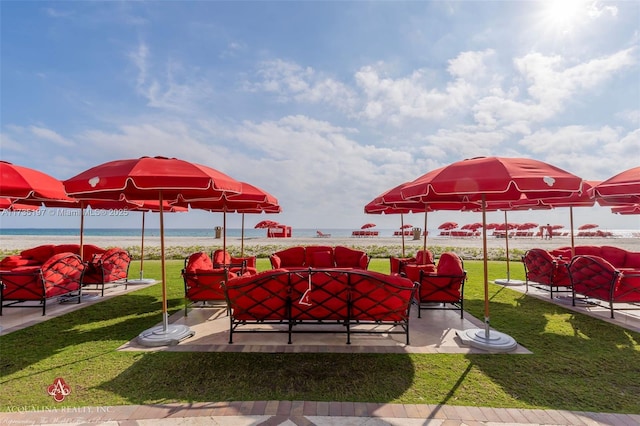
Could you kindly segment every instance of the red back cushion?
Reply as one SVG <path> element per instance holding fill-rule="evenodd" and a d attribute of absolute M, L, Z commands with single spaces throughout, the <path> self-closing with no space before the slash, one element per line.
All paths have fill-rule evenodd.
<path fill-rule="evenodd" d="M 333 248 L 328 246 L 306 246 L 305 249 L 305 266 L 313 266 L 314 260 L 314 254 L 317 252 L 329 252 L 333 257 Z M 330 262 L 333 263 L 333 258 Z"/>
<path fill-rule="evenodd" d="M 601 257 L 601 248 L 598 246 L 576 246 L 575 249 L 575 254 L 578 255 L 585 255 L 596 256 Z"/>
<path fill-rule="evenodd" d="M 305 265 L 305 248 L 300 246 L 296 246 L 298 247 L 293 247 L 274 253 L 279 257 L 280 261 L 280 267 L 284 268 L 289 267 L 301 267 Z"/>
<path fill-rule="evenodd" d="M 191 254 L 187 262 L 186 268 L 186 272 L 191 273 L 195 273 L 197 269 L 204 270 L 213 270 L 213 264 L 209 256 L 204 252 L 199 252 Z"/>
<path fill-rule="evenodd" d="M 90 244 L 86 245 L 83 245 L 83 260 L 86 261 L 90 261 L 97 255 L 103 254 L 106 250 L 100 247 Z"/>
<path fill-rule="evenodd" d="M 80 245 L 78 244 L 62 244 L 60 245 L 55 245 L 53 248 L 54 254 L 69 252 L 75 254 L 79 254 Z"/>
<path fill-rule="evenodd" d="M 619 268 L 624 267 L 627 251 L 616 247 L 608 246 L 601 246 L 601 256 L 614 266 L 614 267 Z"/>
<path fill-rule="evenodd" d="M 416 254 L 416 263 L 420 265 L 430 264 L 434 264 L 434 257 L 432 253 L 428 250 L 419 250 Z"/>
<path fill-rule="evenodd" d="M 334 264 L 333 255 L 331 251 L 328 250 L 324 251 L 317 251 L 313 252 L 312 259 L 311 263 L 306 265 L 316 268 L 331 268 L 335 266 Z"/>
<path fill-rule="evenodd" d="M 53 245 L 43 245 L 28 249 L 21 252 L 21 256 L 39 261 L 40 263 L 44 263 L 46 261 L 55 254 Z"/>
<path fill-rule="evenodd" d="M 441 254 L 437 267 L 437 271 L 438 275 L 461 275 L 464 273 L 463 268 L 462 261 L 458 255 L 452 252 L 446 252 Z"/>
<path fill-rule="evenodd" d="M 625 263 L 624 267 L 627 268 L 640 268 L 640 252 L 627 252 L 625 258 Z"/>
<path fill-rule="evenodd" d="M 367 257 L 365 251 L 356 250 L 348 247 L 340 246 L 336 246 L 334 250 L 334 255 L 336 267 L 343 268 L 357 268 L 366 269 L 367 265 Z"/>
<path fill-rule="evenodd" d="M 231 263 L 231 257 L 229 253 L 223 250 L 216 250 L 213 255 L 213 263 L 222 265 L 223 264 L 227 265 Z"/>

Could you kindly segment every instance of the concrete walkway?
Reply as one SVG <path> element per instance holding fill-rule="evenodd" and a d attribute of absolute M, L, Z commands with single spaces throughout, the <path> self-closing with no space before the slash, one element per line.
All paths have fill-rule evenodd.
<path fill-rule="evenodd" d="M 280 401 L 247 401 L 243 402 L 218 402 L 183 404 L 118 406 L 112 407 L 49 408 L 41 411 L 23 411 L 17 408 L 12 412 L 0 412 L 0 424 L 79 425 L 87 424 L 132 426 L 137 425 L 225 425 L 242 426 L 246 425 L 281 426 L 353 426 L 357 425 L 376 426 L 388 425 L 401 426 L 436 425 L 587 425 L 640 425 L 640 414 L 614 414 L 557 410 L 503 409 L 442 405 L 386 404 L 342 402 Z"/>

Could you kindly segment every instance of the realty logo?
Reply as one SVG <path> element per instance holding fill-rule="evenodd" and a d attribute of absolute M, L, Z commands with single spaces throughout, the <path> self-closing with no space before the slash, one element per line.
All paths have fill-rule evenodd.
<path fill-rule="evenodd" d="M 56 378 L 53 383 L 53 384 L 49 386 L 47 390 L 49 395 L 53 396 L 53 397 L 56 402 L 62 402 L 65 398 L 65 397 L 71 393 L 71 389 L 62 378 Z"/>

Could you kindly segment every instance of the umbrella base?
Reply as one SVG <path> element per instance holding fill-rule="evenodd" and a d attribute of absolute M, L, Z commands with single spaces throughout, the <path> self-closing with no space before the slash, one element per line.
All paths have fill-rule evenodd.
<path fill-rule="evenodd" d="M 191 330 L 188 326 L 179 324 L 169 324 L 166 329 L 163 325 L 160 325 L 144 331 L 138 335 L 137 341 L 140 345 L 148 347 L 169 346 L 177 345 L 181 341 L 187 338 L 194 336 L 195 332 Z"/>
<path fill-rule="evenodd" d="M 478 329 L 469 329 L 462 331 L 458 331 L 457 334 L 464 343 L 474 347 L 492 352 L 510 352 L 517 348 L 517 342 L 511 337 L 503 333 L 491 329 L 488 337 L 487 337 L 484 329 L 476 328 Z"/>
<path fill-rule="evenodd" d="M 157 280 L 150 278 L 142 278 L 140 279 L 128 279 L 126 283 L 128 285 L 139 285 L 154 284 L 158 282 Z"/>
<path fill-rule="evenodd" d="M 508 286 L 524 285 L 526 281 L 512 279 L 508 278 L 503 278 L 505 279 L 500 279 L 494 280 L 495 285 L 496 284 Z"/>

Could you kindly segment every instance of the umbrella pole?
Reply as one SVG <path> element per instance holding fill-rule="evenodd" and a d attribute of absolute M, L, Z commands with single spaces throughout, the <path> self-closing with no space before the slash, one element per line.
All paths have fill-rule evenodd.
<path fill-rule="evenodd" d="M 570 212 L 570 218 L 571 238 L 571 253 L 572 259 L 575 255 L 575 251 L 574 234 L 574 227 L 573 214 L 573 210 L 572 206 L 569 206 Z"/>
<path fill-rule="evenodd" d="M 489 309 L 488 273 L 487 246 L 486 223 L 486 203 L 485 196 L 483 193 L 482 198 L 482 211 L 483 233 L 483 261 L 484 269 L 483 273 L 484 283 L 484 310 L 485 332 L 485 336 L 488 340 L 490 332 Z"/>
<path fill-rule="evenodd" d="M 507 277 L 507 281 L 511 280 L 510 279 L 510 274 L 509 243 L 509 232 L 507 215 L 507 211 L 505 209 L 504 213 L 505 227 L 505 233 L 506 255 Z"/>
<path fill-rule="evenodd" d="M 463 342 L 472 346 L 492 352 L 508 352 L 517 348 L 517 342 L 510 336 L 498 331 L 490 332 L 489 307 L 488 274 L 486 222 L 486 199 L 485 194 L 482 194 L 482 216 L 483 232 L 482 230 L 483 244 L 484 282 L 484 317 L 485 325 L 484 330 L 480 328 L 468 329 L 456 333 Z"/>
<path fill-rule="evenodd" d="M 226 207 L 223 211 L 223 253 L 227 254 L 226 253 Z"/>
<path fill-rule="evenodd" d="M 167 346 L 176 345 L 181 341 L 196 334 L 187 325 L 181 324 L 169 324 L 167 306 L 166 271 L 165 252 L 164 235 L 163 200 L 162 191 L 159 192 L 160 218 L 160 243 L 161 251 L 162 287 L 162 317 L 163 315 L 162 325 L 151 328 L 140 333 L 137 340 L 140 345 L 150 347 Z"/>
<path fill-rule="evenodd" d="M 242 217 L 241 236 L 241 257 L 244 257 L 244 237 L 245 219 L 245 215 L 246 214 L 242 213 Z"/>
<path fill-rule="evenodd" d="M 425 207 L 424 226 L 424 232 L 423 245 L 423 249 L 426 253 L 427 247 L 427 237 L 428 233 L 427 228 L 427 206 L 425 203 Z"/>
<path fill-rule="evenodd" d="M 160 232 L 161 254 L 161 270 L 162 282 L 162 301 L 163 323 L 163 329 L 166 333 L 169 327 L 168 326 L 167 298 L 166 279 L 165 254 L 164 233 L 163 204 L 163 197 L 161 191 L 159 195 L 160 215 L 159 217 L 160 221 Z"/>
<path fill-rule="evenodd" d="M 144 243 L 145 223 L 145 213 L 143 210 L 142 215 L 142 222 L 141 243 L 141 252 L 140 257 L 141 255 L 140 264 L 140 270 L 139 275 L 141 281 L 143 278 L 143 269 L 144 249 Z"/>
<path fill-rule="evenodd" d="M 83 260 L 83 245 L 84 239 L 83 241 L 84 227 L 84 201 L 80 201 L 80 207 L 81 205 L 80 212 L 81 212 L 80 219 L 80 240 L 79 255 Z"/>
<path fill-rule="evenodd" d="M 404 231 L 404 227 L 403 214 L 400 214 L 401 223 L 400 232 L 401 230 L 402 244 L 402 257 L 405 257 L 405 244 Z"/>

